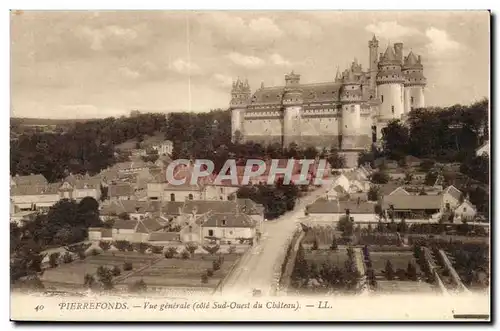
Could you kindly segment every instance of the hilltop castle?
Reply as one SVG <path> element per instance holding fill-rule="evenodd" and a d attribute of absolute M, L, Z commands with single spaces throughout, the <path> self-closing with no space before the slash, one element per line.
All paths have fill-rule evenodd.
<path fill-rule="evenodd" d="M 277 143 L 287 146 L 293 142 L 300 146 L 333 147 L 346 151 L 354 151 L 368 148 L 381 139 L 381 131 L 392 119 L 404 119 L 405 115 L 414 108 L 424 107 L 424 90 L 426 85 L 421 58 L 410 51 L 407 56 L 403 57 L 403 43 L 397 43 L 387 47 L 384 53 L 378 53 L 378 41 L 375 36 L 369 42 L 369 67 L 366 71 L 355 59 L 350 67 L 341 73 L 338 70 L 334 81 L 310 84 L 300 84 L 300 75 L 292 73 L 285 75 L 285 86 L 267 87 L 263 85 L 252 95 L 248 81 L 237 80 L 232 86 L 230 108 L 232 112 L 232 131 L 233 139 L 239 141 L 252 141 L 264 144 Z"/>

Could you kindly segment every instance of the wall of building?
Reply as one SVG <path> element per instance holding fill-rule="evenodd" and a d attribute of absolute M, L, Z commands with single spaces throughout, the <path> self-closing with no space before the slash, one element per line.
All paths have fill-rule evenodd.
<path fill-rule="evenodd" d="M 222 227 L 203 227 L 202 229 L 203 237 L 210 236 L 210 231 L 213 231 L 213 236 L 223 239 L 230 240 L 236 240 L 240 238 L 253 238 L 255 235 L 255 228 L 248 228 L 238 227 L 234 228 L 228 227 L 220 228 Z"/>
<path fill-rule="evenodd" d="M 171 195 L 172 193 L 175 197 L 175 201 L 197 200 L 205 200 L 206 198 L 204 192 L 199 190 L 171 190 L 165 189 L 163 195 L 163 201 L 172 201 L 171 199 Z M 190 194 L 192 195 L 192 199 L 190 199 Z"/>
<path fill-rule="evenodd" d="M 378 86 L 378 97 L 383 100 L 379 108 L 379 115 L 381 119 L 389 120 L 396 119 L 400 119 L 404 111 L 404 96 L 403 85 L 399 83 L 388 83 L 386 84 L 382 84 Z M 394 112 L 392 111 L 394 106 Z"/>
<path fill-rule="evenodd" d="M 284 111 L 284 120 L 283 124 L 284 134 L 284 145 L 287 146 L 293 142 L 300 142 L 301 132 L 301 116 L 302 106 L 287 106 Z"/>
<path fill-rule="evenodd" d="M 243 133 L 244 135 L 244 130 L 242 125 L 245 111 L 244 109 L 233 109 L 232 112 L 231 122 L 232 134 L 233 139 L 236 131 L 240 131 L 242 135 Z"/>
<path fill-rule="evenodd" d="M 425 107 L 424 88 L 424 87 L 419 85 L 415 85 L 413 86 L 407 86 L 404 88 L 407 95 L 408 100 L 405 100 L 409 108 L 408 109 L 408 113 L 412 109 L 421 108 Z M 412 103 L 412 99 L 413 97 L 413 101 Z"/>

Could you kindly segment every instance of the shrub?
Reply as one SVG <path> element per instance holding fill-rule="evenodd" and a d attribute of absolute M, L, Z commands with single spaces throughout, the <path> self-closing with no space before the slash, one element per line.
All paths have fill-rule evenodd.
<path fill-rule="evenodd" d="M 162 254 L 164 246 L 151 246 L 152 253 L 157 254 Z"/>
<path fill-rule="evenodd" d="M 219 260 L 216 260 L 212 261 L 212 269 L 215 271 L 219 270 L 221 266 L 221 264 Z"/>
<path fill-rule="evenodd" d="M 120 275 L 121 273 L 121 271 L 119 267 L 118 266 L 114 266 L 112 270 L 113 277 L 114 275 L 115 277 Z"/>
<path fill-rule="evenodd" d="M 93 249 L 89 252 L 91 252 L 91 255 L 96 256 L 100 254 L 99 250 L 98 250 L 94 248 L 95 249 Z"/>
<path fill-rule="evenodd" d="M 190 252 L 186 250 L 183 250 L 181 254 L 181 258 L 184 259 L 189 259 L 191 256 Z"/>
<path fill-rule="evenodd" d="M 130 242 L 125 240 L 117 240 L 119 241 L 114 241 L 113 244 L 119 251 L 126 251 L 130 245 Z"/>
<path fill-rule="evenodd" d="M 199 246 L 194 242 L 190 242 L 185 245 L 185 248 L 190 254 L 194 254 L 196 250 L 197 250 Z"/>
<path fill-rule="evenodd" d="M 367 197 L 369 201 L 378 201 L 380 192 L 380 190 L 377 186 L 373 185 L 371 185 L 369 190 L 367 194 Z"/>
<path fill-rule="evenodd" d="M 201 283 L 205 284 L 208 283 L 208 275 L 205 273 L 201 275 Z"/>
<path fill-rule="evenodd" d="M 388 174 L 382 171 L 377 171 L 371 175 L 371 182 L 375 184 L 384 184 L 388 183 L 389 179 L 389 178 Z"/>
<path fill-rule="evenodd" d="M 165 258 L 169 259 L 175 257 L 175 256 L 177 253 L 177 248 L 173 247 L 168 247 L 164 255 L 165 257 Z"/>
<path fill-rule="evenodd" d="M 146 243 L 141 242 L 139 243 L 134 245 L 134 249 L 138 252 L 142 254 L 144 254 L 150 247 L 150 245 Z"/>
<path fill-rule="evenodd" d="M 234 254 L 236 251 L 236 247 L 234 245 L 230 245 L 232 246 L 229 246 L 228 251 L 229 254 Z"/>
<path fill-rule="evenodd" d="M 126 246 L 127 251 L 131 252 L 134 251 L 134 245 L 133 245 L 129 243 L 127 247 Z"/>
<path fill-rule="evenodd" d="M 63 262 L 66 263 L 71 263 L 73 260 L 73 255 L 71 253 L 67 252 L 63 255 Z"/>
<path fill-rule="evenodd" d="M 201 247 L 210 254 L 212 255 L 216 254 L 219 249 L 220 249 L 220 245 L 216 244 L 218 245 L 211 246 L 205 245 Z"/>
<path fill-rule="evenodd" d="M 338 247 L 336 237 L 333 237 L 333 238 L 332 242 L 330 246 L 330 250 L 336 251 L 337 249 L 338 251 Z"/>
<path fill-rule="evenodd" d="M 104 251 L 106 251 L 110 249 L 111 245 L 111 243 L 107 241 L 100 241 L 99 243 L 99 247 Z"/>
<path fill-rule="evenodd" d="M 214 270 L 210 269 L 209 270 L 208 268 L 206 273 L 208 277 L 212 277 L 214 273 Z"/>
<path fill-rule="evenodd" d="M 123 265 L 123 270 L 125 271 L 129 271 L 133 269 L 133 267 L 132 263 L 128 262 L 125 262 Z"/>
<path fill-rule="evenodd" d="M 84 279 L 84 286 L 87 288 L 91 288 L 95 286 L 96 282 L 94 276 L 90 274 L 85 274 Z"/>
<path fill-rule="evenodd" d="M 58 265 L 58 261 L 60 254 L 61 253 L 56 252 L 49 255 L 49 263 L 50 267 L 54 268 L 55 267 Z"/>

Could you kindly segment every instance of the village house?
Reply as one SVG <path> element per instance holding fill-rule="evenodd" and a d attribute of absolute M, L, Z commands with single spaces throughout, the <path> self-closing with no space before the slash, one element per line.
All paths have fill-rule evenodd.
<path fill-rule="evenodd" d="M 106 221 L 112 219 L 114 219 L 123 214 L 127 214 L 131 220 L 140 220 L 145 218 L 147 214 L 151 212 L 151 208 L 150 204 L 146 201 L 128 200 L 116 200 L 112 201 L 107 201 L 101 204 L 100 209 L 100 217 L 102 221 Z"/>
<path fill-rule="evenodd" d="M 122 162 L 118 163 L 113 166 L 113 169 L 117 171 L 119 175 L 128 174 L 133 174 L 137 173 L 142 170 L 146 169 L 154 165 L 152 163 L 150 164 L 145 162 L 141 160 L 136 160 L 138 161 L 132 161 Z"/>
<path fill-rule="evenodd" d="M 23 186 L 27 185 L 32 186 L 43 186 L 48 184 L 47 180 L 43 175 L 39 174 L 30 174 L 32 175 L 22 176 L 16 175 L 12 177 L 11 175 L 10 180 L 10 186 Z"/>
<path fill-rule="evenodd" d="M 108 187 L 108 194 L 109 200 L 113 201 L 120 200 L 132 200 L 136 199 L 135 195 L 135 191 L 133 187 L 128 183 L 120 183 L 118 184 L 113 184 Z"/>
<path fill-rule="evenodd" d="M 383 197 L 383 202 L 382 206 L 386 213 L 392 211 L 395 219 L 399 219 L 403 218 L 408 219 L 428 219 L 432 216 L 440 212 L 442 197 L 433 195 L 413 195 L 395 194 L 393 195 L 387 195 Z"/>
<path fill-rule="evenodd" d="M 377 218 L 375 211 L 375 203 L 368 202 L 360 199 L 343 201 L 338 200 L 336 201 L 330 201 L 320 198 L 313 203 L 307 206 L 305 211 L 307 215 L 315 218 L 321 221 L 321 219 L 331 223 L 338 223 L 341 217 L 348 214 L 353 219 L 355 223 L 365 224 L 376 222 Z"/>
<path fill-rule="evenodd" d="M 11 223 L 15 223 L 20 227 L 34 220 L 38 214 L 38 212 L 36 211 L 18 211 L 20 212 L 12 213 L 10 215 L 10 221 Z"/>
<path fill-rule="evenodd" d="M 400 186 L 401 187 L 398 187 L 388 194 L 389 195 L 404 195 L 408 196 L 411 195 L 404 187 Z"/>
<path fill-rule="evenodd" d="M 212 213 L 214 214 L 209 214 L 204 223 L 201 224 L 203 239 L 209 237 L 213 237 L 223 241 L 230 242 L 234 240 L 235 244 L 239 238 L 249 239 L 254 238 L 256 234 L 257 226 L 256 222 L 248 215 L 241 213 L 236 214 L 232 213 Z"/>
<path fill-rule="evenodd" d="M 168 140 L 165 140 L 165 141 L 158 143 L 152 144 L 151 147 L 152 149 L 157 151 L 159 155 L 171 155 L 173 151 L 173 142 Z"/>
<path fill-rule="evenodd" d="M 455 186 L 451 185 L 450 185 L 443 191 L 442 196 L 442 201 L 441 210 L 444 211 L 450 211 L 455 210 L 455 208 L 461 204 L 463 196 L 461 191 L 456 188 Z"/>
<path fill-rule="evenodd" d="M 476 208 L 469 200 L 465 199 L 459 206 L 457 206 L 454 212 L 455 220 L 456 222 L 465 221 L 471 221 L 475 218 L 477 214 L 477 210 Z"/>
<path fill-rule="evenodd" d="M 96 228 L 89 228 L 88 235 L 89 240 L 93 241 L 106 240 L 110 240 L 117 241 L 122 240 L 134 243 L 141 242 L 149 242 L 152 234 L 163 229 L 167 224 L 160 222 L 158 218 L 146 218 L 139 220 L 136 219 L 132 220 L 125 220 L 119 219 L 115 221 L 111 229 Z M 110 233 L 111 230 L 111 237 L 108 237 Z"/>
<path fill-rule="evenodd" d="M 91 197 L 95 199 L 95 200 L 99 200 L 101 196 L 101 180 L 93 178 L 87 175 L 68 175 L 63 181 L 59 188 L 61 199 L 72 199 L 78 201 L 86 197 Z"/>
<path fill-rule="evenodd" d="M 10 195 L 14 206 L 20 211 L 37 210 L 42 211 L 46 211 L 58 202 L 61 198 L 59 191 L 59 184 L 55 183 L 54 184 L 38 185 L 18 185 L 11 187 Z"/>
<path fill-rule="evenodd" d="M 489 140 L 488 140 L 476 150 L 476 156 L 480 156 L 484 155 L 489 156 L 490 152 L 490 145 Z"/>

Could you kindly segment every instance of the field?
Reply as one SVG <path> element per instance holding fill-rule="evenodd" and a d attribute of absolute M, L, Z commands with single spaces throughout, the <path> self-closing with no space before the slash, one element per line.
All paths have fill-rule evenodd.
<path fill-rule="evenodd" d="M 179 259 L 162 259 L 149 267 L 124 279 L 120 284 L 130 284 L 142 279 L 148 286 L 158 286 L 163 287 L 167 286 L 178 287 L 208 287 L 215 288 L 217 285 L 225 276 L 238 259 L 240 255 L 236 254 L 223 254 L 224 262 L 219 270 L 215 271 L 212 277 L 209 277 L 207 284 L 201 284 L 201 275 L 212 268 L 212 262 L 218 257 L 198 254 L 187 260 Z"/>
<path fill-rule="evenodd" d="M 305 250 L 305 255 L 306 261 L 310 264 L 314 262 L 316 265 L 321 266 L 325 262 L 329 262 L 338 267 L 343 267 L 345 262 L 347 259 L 347 253 L 345 249 L 340 249 L 337 251 L 328 250 L 324 249 L 312 251 L 310 250 Z"/>
<path fill-rule="evenodd" d="M 84 260 L 79 260 L 66 264 L 62 264 L 54 268 L 46 269 L 41 279 L 49 288 L 70 287 L 74 288 L 83 286 L 85 274 L 95 275 L 98 267 L 103 266 L 110 268 L 117 266 L 121 269 L 121 275 L 113 279 L 120 285 L 127 285 L 142 279 L 149 286 L 196 287 L 215 288 L 220 281 L 239 258 L 241 254 L 222 254 L 224 262 L 219 270 L 215 271 L 206 284 L 201 284 L 201 274 L 212 268 L 212 262 L 216 257 L 205 254 L 197 254 L 186 260 L 177 258 L 167 259 L 161 254 L 143 254 L 135 252 L 105 252 L 96 256 L 89 256 Z M 123 271 L 124 262 L 132 263 L 133 269 L 129 271 Z"/>
<path fill-rule="evenodd" d="M 370 252 L 370 256 L 372 263 L 373 268 L 375 272 L 376 276 L 381 276 L 383 271 L 385 270 L 385 267 L 388 260 L 390 261 L 393 267 L 394 271 L 401 269 L 406 270 L 409 262 L 413 262 L 417 269 L 417 274 L 420 274 L 420 270 L 418 265 L 413 256 L 413 252 L 389 251 L 384 252 Z"/>

